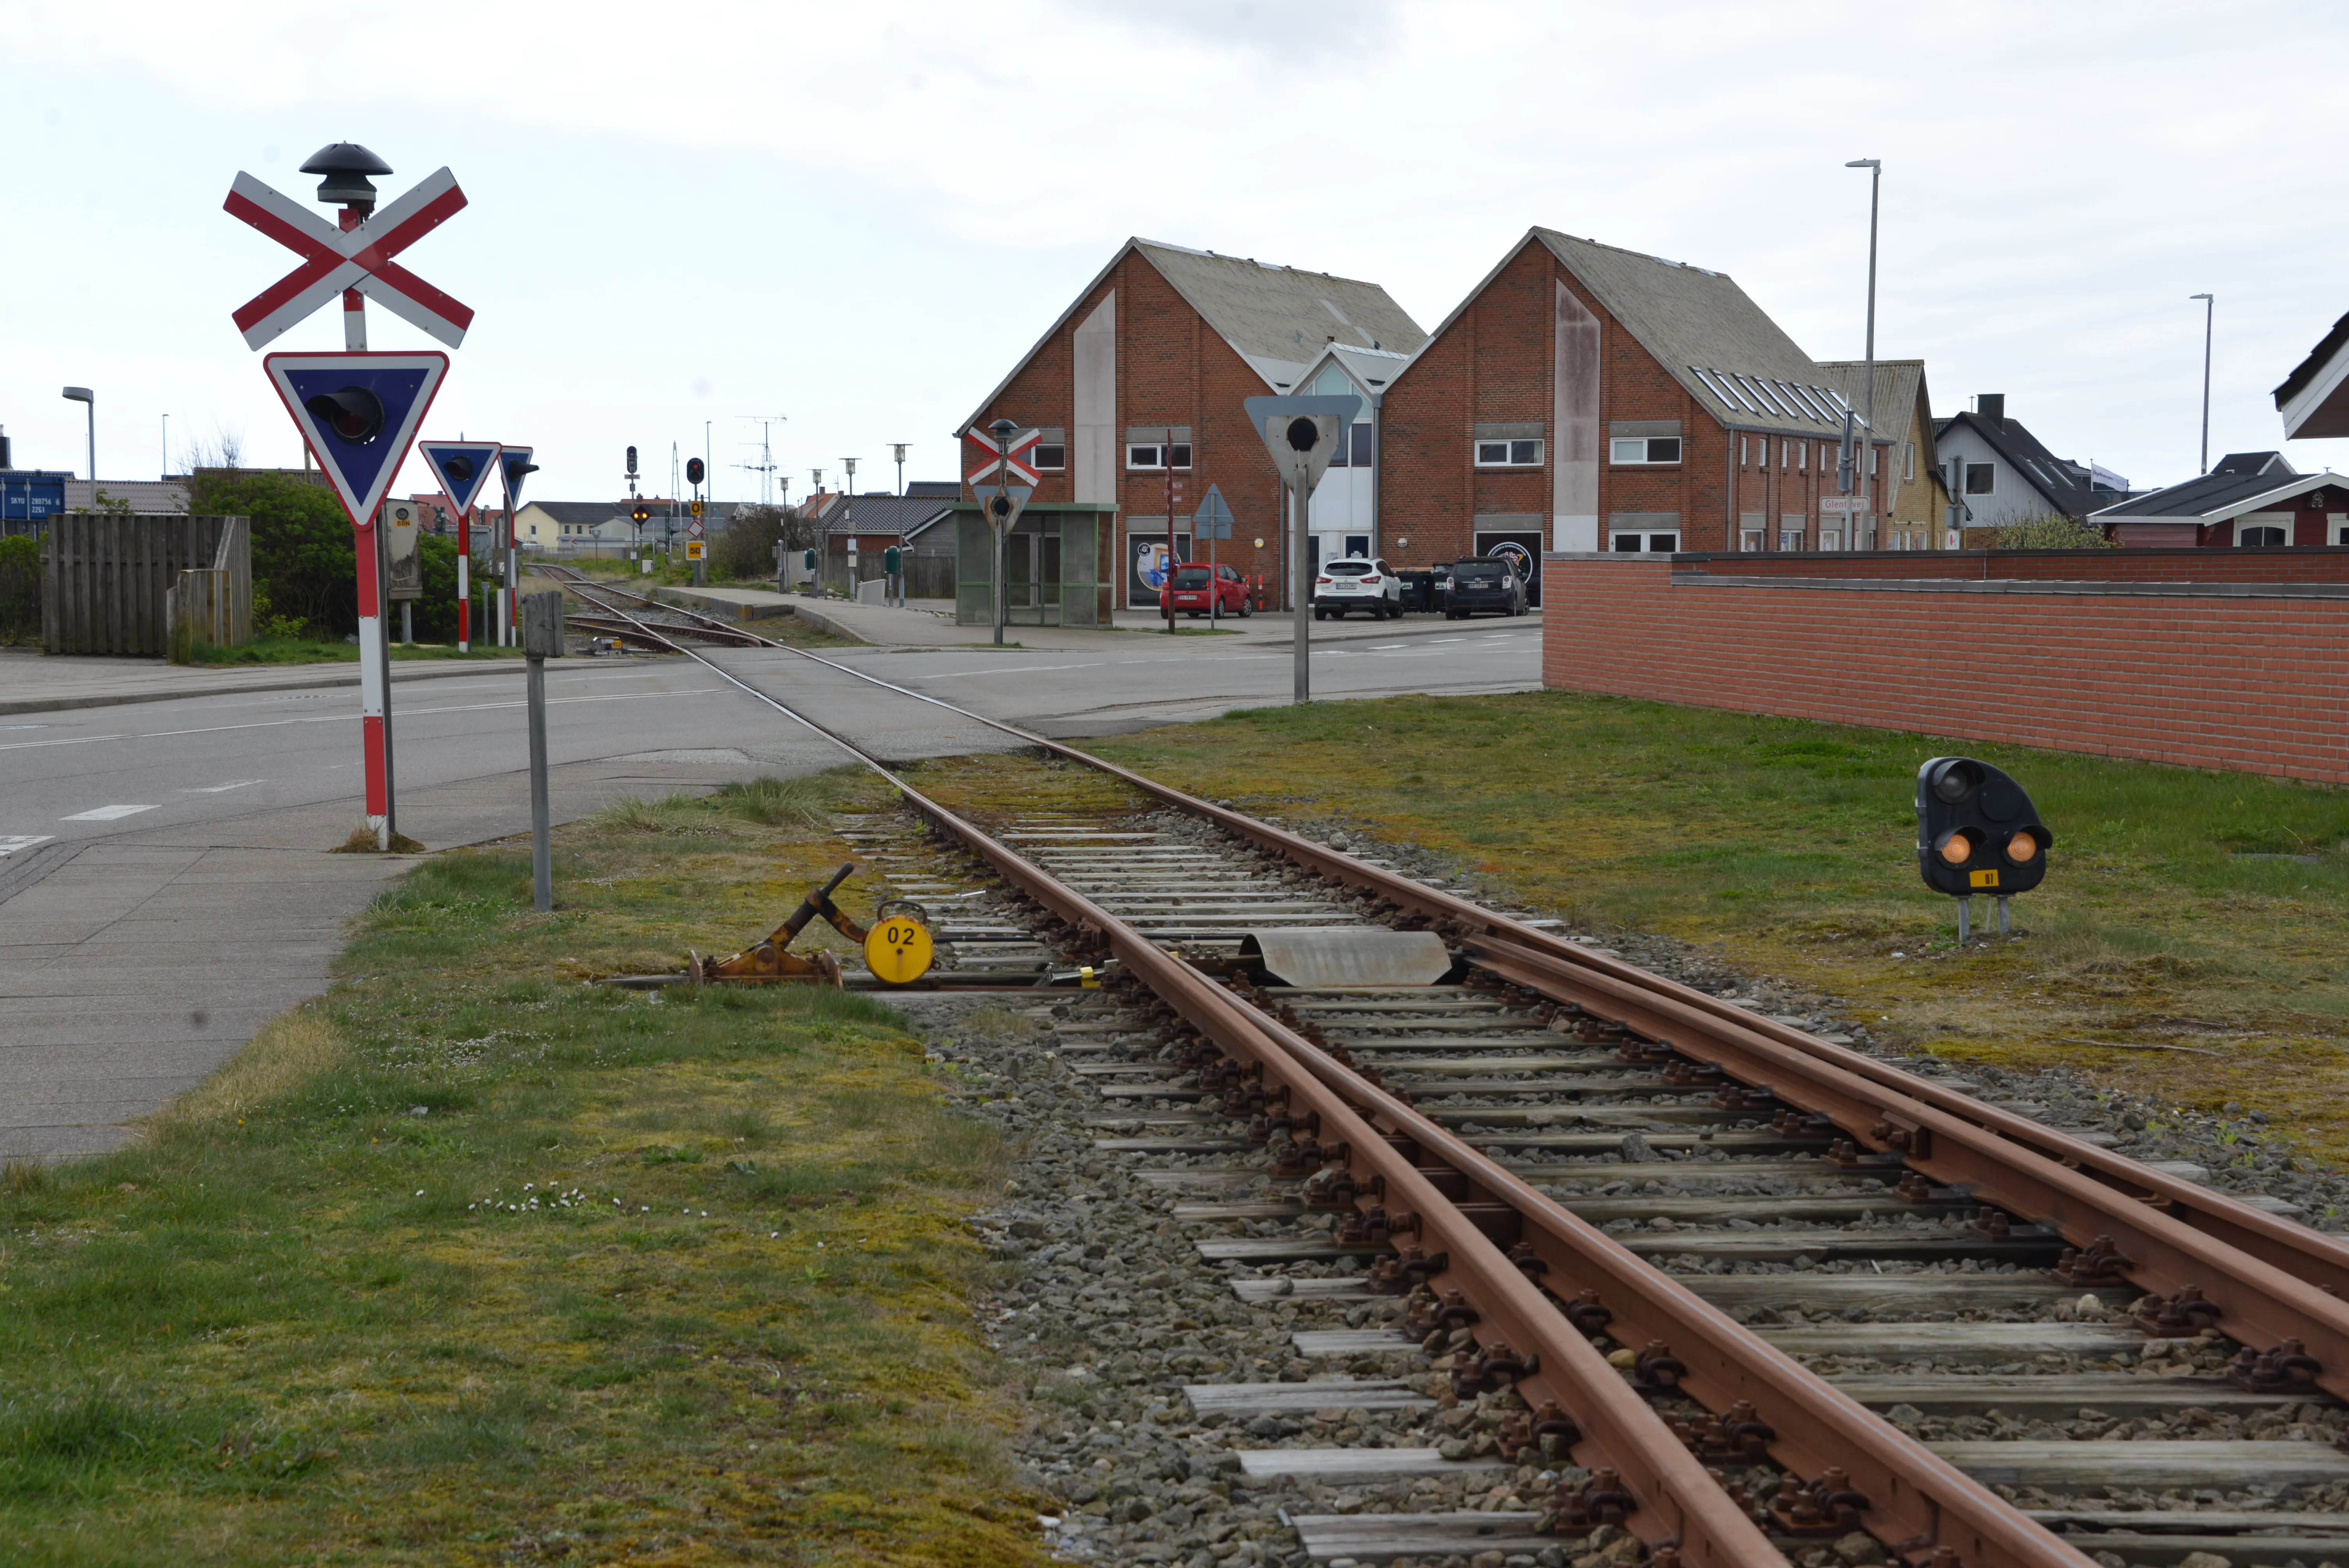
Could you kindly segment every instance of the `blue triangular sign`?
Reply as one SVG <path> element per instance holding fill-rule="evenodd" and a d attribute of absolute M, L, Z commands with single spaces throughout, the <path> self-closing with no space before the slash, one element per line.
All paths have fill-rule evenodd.
<path fill-rule="evenodd" d="M 530 460 L 534 449 L 528 447 L 505 446 L 502 449 L 500 459 L 506 506 L 510 509 L 518 504 L 524 480 L 529 472 L 535 471 Z"/>
<path fill-rule="evenodd" d="M 418 442 L 418 451 L 460 515 L 471 512 L 485 489 L 491 474 L 499 467 L 500 444 L 492 442 L 427 440 Z"/>
<path fill-rule="evenodd" d="M 279 353 L 264 356 L 264 368 L 357 528 L 367 527 L 395 480 L 450 363 L 445 353 Z"/>

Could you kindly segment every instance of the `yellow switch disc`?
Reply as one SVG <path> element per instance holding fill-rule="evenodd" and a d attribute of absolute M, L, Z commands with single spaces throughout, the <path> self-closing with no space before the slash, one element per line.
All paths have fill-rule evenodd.
<path fill-rule="evenodd" d="M 904 985 L 918 979 L 931 968 L 935 955 L 932 937 L 922 923 L 900 915 L 882 921 L 869 931 L 864 944 L 864 955 L 869 968 L 874 976 L 887 985 Z"/>

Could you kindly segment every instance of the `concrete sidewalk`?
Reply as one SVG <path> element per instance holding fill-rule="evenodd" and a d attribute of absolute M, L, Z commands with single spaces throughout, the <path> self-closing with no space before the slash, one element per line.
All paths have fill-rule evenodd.
<path fill-rule="evenodd" d="M 657 597 L 726 619 L 748 623 L 788 613 L 837 635 L 878 646 L 905 648 L 954 648 L 992 645 L 992 627 L 956 625 L 952 601 L 913 601 L 904 609 L 741 587 L 667 588 L 657 590 Z M 1143 610 L 1113 611 L 1113 630 L 1014 624 L 1005 628 L 1006 642 L 1030 650 L 1081 651 L 1146 636 L 1166 637 L 1164 616 Z M 1539 624 L 1540 611 L 1535 609 L 1523 622 L 1496 617 L 1454 623 L 1435 614 L 1411 614 L 1399 621 L 1373 621 L 1361 617 L 1309 624 L 1314 645 L 1389 640 L 1401 636 L 1457 634 L 1464 626 Z M 1266 612 L 1244 619 L 1223 618 L 1211 632 L 1207 621 L 1178 617 L 1175 624 L 1185 645 L 1198 647 L 1293 647 L 1292 618 L 1288 612 Z"/>
<path fill-rule="evenodd" d="M 150 658 L 42 655 L 36 650 L 0 649 L 0 716 L 224 695 L 357 686 L 359 678 L 357 662 L 295 665 L 187 666 Z M 523 659 L 503 658 L 394 661 L 389 665 L 395 684 L 487 673 L 523 673 Z"/>

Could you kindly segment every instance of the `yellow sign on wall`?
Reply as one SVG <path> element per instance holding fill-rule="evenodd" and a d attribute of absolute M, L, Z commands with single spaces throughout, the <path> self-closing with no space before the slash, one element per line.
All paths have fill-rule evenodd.
<path fill-rule="evenodd" d="M 868 966 L 874 976 L 888 985 L 905 985 L 919 978 L 931 968 L 935 955 L 932 937 L 921 922 L 900 916 L 880 922 L 868 932 L 864 948 Z"/>
<path fill-rule="evenodd" d="M 687 560 L 698 561 L 703 559 L 706 548 L 705 542 L 700 541 L 688 541 L 686 546 Z"/>

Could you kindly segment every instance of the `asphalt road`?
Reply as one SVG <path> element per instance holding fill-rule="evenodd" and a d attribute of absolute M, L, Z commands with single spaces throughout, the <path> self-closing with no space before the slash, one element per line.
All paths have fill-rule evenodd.
<path fill-rule="evenodd" d="M 0 717 L 0 851 L 251 818 L 272 810 L 347 800 L 357 818 L 357 694 L 341 688 L 193 698 Z M 1096 655 L 1019 650 L 839 650 L 825 656 L 894 683 L 1057 737 L 1112 733 L 1288 699 L 1292 669 L 1288 649 L 1219 649 L 1187 637 L 1157 650 L 1143 637 L 1121 637 Z M 678 657 L 558 661 L 549 666 L 549 744 L 555 764 L 639 757 L 657 761 L 752 762 L 796 772 L 836 764 L 839 753 L 702 668 Z M 518 773 L 526 766 L 521 675 L 510 668 L 394 687 L 393 716 L 398 794 Z M 1315 693 L 1330 698 L 1518 689 L 1538 685 L 1538 627 L 1485 630 L 1467 626 L 1315 650 Z M 713 654 L 727 668 L 893 758 L 1007 746 L 999 733 L 890 695 L 790 653 L 744 649 Z"/>

